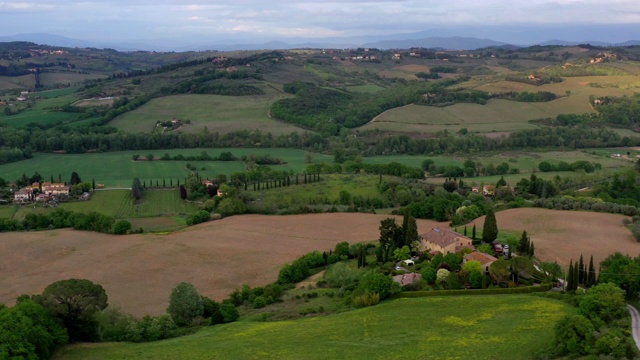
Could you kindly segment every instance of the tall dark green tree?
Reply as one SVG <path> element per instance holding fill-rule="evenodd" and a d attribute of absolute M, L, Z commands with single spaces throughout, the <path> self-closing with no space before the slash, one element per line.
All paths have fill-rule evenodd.
<path fill-rule="evenodd" d="M 524 230 L 519 241 L 518 246 L 518 253 L 522 255 L 527 254 L 529 253 L 530 247 L 530 240 L 526 231 L 527 230 Z"/>
<path fill-rule="evenodd" d="M 498 233 L 498 228 L 496 219 L 495 214 L 493 208 L 488 208 L 483 227 L 482 241 L 486 243 L 491 243 L 497 239 Z"/>
<path fill-rule="evenodd" d="M 535 249 L 534 244 L 531 240 L 530 243 L 530 245 L 528 253 L 529 256 L 532 257 L 535 255 Z"/>
<path fill-rule="evenodd" d="M 475 223 L 472 229 L 472 240 L 476 240 L 476 226 Z"/>
<path fill-rule="evenodd" d="M 566 279 L 566 290 L 569 291 L 575 290 L 573 281 L 574 279 L 573 273 L 574 269 L 572 260 L 570 260 L 570 262 Z"/>
<path fill-rule="evenodd" d="M 581 254 L 578 264 L 578 284 L 580 284 L 584 285 L 585 283 L 585 265 L 583 259 L 583 255 Z"/>
<path fill-rule="evenodd" d="M 70 185 L 74 185 L 78 184 L 82 182 L 80 177 L 79 177 L 78 173 L 74 171 L 75 172 L 72 172 L 70 180 Z"/>
<path fill-rule="evenodd" d="M 136 200 L 140 200 L 142 197 L 143 186 L 141 184 L 138 178 L 137 177 L 133 179 L 133 180 L 131 192 L 132 198 Z"/>
<path fill-rule="evenodd" d="M 586 286 L 589 287 L 596 285 L 596 274 L 594 265 L 593 260 L 593 255 L 591 255 L 589 265 L 587 277 Z"/>
<path fill-rule="evenodd" d="M 416 219 L 410 215 L 410 211 L 408 208 L 405 212 L 403 219 L 402 230 L 403 244 L 397 244 L 397 247 L 400 248 L 406 245 L 412 250 L 416 248 L 418 243 L 420 242 L 420 238 L 418 234 Z"/>
<path fill-rule="evenodd" d="M 579 273 L 580 271 L 578 262 L 577 262 L 575 263 L 574 264 L 573 277 L 574 289 L 572 290 L 577 290 L 580 284 L 579 281 Z"/>
<path fill-rule="evenodd" d="M 402 240 L 403 235 L 402 232 L 402 228 L 398 226 L 394 218 L 389 218 L 382 220 L 379 228 L 380 232 L 380 236 L 379 240 L 380 244 L 378 249 L 377 258 L 379 262 L 386 262 L 390 260 L 390 255 L 398 242 Z"/>

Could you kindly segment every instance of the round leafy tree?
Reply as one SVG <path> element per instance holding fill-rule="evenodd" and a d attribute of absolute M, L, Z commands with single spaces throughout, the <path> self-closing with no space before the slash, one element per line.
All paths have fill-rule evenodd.
<path fill-rule="evenodd" d="M 195 288 L 193 284 L 186 282 L 181 282 L 171 291 L 169 306 L 167 311 L 177 326 L 184 326 L 188 325 L 197 317 L 203 316 L 204 306 L 202 298 Z"/>

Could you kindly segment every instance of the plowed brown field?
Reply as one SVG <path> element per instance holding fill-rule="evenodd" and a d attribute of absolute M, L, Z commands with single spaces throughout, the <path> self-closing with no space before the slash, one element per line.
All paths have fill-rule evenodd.
<path fill-rule="evenodd" d="M 69 230 L 0 234 L 0 302 L 11 306 L 19 294 L 38 294 L 49 284 L 58 280 L 72 278 L 86 278 L 100 284 L 106 289 L 110 304 L 118 305 L 128 312 L 138 316 L 165 313 L 171 289 L 182 281 L 192 282 L 201 293 L 212 298 L 221 299 L 243 284 L 262 285 L 275 281 L 282 265 L 310 251 L 332 249 L 337 242 L 346 241 L 350 243 L 375 240 L 379 235 L 378 225 L 385 215 L 334 213 L 309 215 L 277 216 L 243 215 L 199 225 L 167 235 L 152 234 L 119 236 Z M 565 266 L 571 258 L 577 259 L 581 253 L 587 257 L 593 254 L 595 260 L 599 261 L 616 250 L 635 256 L 640 252 L 640 246 L 621 222 L 624 217 L 618 215 L 538 209 L 515 209 L 497 213 L 499 229 L 519 231 L 526 229 L 535 243 L 537 255 L 546 260 L 557 260 Z M 435 226 L 447 225 L 421 219 L 417 224 L 421 233 Z M 482 218 L 476 221 L 480 227 L 483 222 Z"/>
<path fill-rule="evenodd" d="M 25 233 L 0 233 L 0 303 L 12 305 L 18 295 L 41 293 L 48 284 L 58 280 L 72 278 L 86 278 L 102 285 L 107 292 L 110 304 L 116 304 L 124 310 L 137 316 L 165 313 L 171 289 L 182 281 L 192 282 L 202 294 L 220 300 L 242 284 L 263 285 L 275 281 L 282 265 L 310 251 L 333 249 L 336 243 L 343 241 L 351 243 L 375 240 L 379 237 L 378 223 L 388 216 L 344 213 L 285 216 L 268 216 L 252 215 L 236 216 L 192 227 L 167 235 L 155 235 L 151 234 L 120 236 L 70 230 L 61 230 Z M 419 221 L 419 230 L 426 230 L 435 222 Z"/>
<path fill-rule="evenodd" d="M 634 257 L 640 255 L 640 243 L 636 242 L 631 233 L 622 223 L 625 216 L 613 214 L 589 212 L 551 210 L 536 208 L 523 208 L 504 211 L 496 213 L 498 228 L 504 230 L 519 231 L 526 230 L 535 245 L 536 256 L 545 261 L 556 261 L 566 268 L 571 259 L 576 260 L 582 255 L 588 260 L 592 254 L 596 265 L 610 254 L 617 251 Z M 484 217 L 475 220 L 479 229 L 484 222 Z"/>

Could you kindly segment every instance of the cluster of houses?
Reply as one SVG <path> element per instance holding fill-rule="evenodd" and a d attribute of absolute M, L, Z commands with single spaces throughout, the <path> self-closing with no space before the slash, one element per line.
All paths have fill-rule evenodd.
<path fill-rule="evenodd" d="M 31 185 L 20 189 L 14 193 L 14 203 L 41 202 L 46 202 L 52 200 L 56 200 L 61 196 L 69 196 L 70 186 L 66 185 L 63 183 L 54 183 L 46 182 L 40 183 L 36 182 Z"/>
<path fill-rule="evenodd" d="M 454 231 L 448 228 L 432 228 L 431 230 L 420 235 L 421 240 L 417 250 L 424 252 L 428 251 L 432 255 L 440 254 L 445 255 L 452 253 L 458 253 L 466 249 L 472 250 L 463 257 L 463 264 L 472 261 L 478 261 L 485 272 L 489 272 L 489 266 L 498 259 L 491 255 L 477 251 L 472 244 L 473 240 L 470 238 Z M 410 273 L 400 274 L 393 277 L 394 281 L 398 282 L 402 286 L 410 285 L 420 280 L 421 276 L 419 273 L 411 272 Z M 413 264 L 413 260 L 405 260 L 403 265 L 410 268 Z"/>

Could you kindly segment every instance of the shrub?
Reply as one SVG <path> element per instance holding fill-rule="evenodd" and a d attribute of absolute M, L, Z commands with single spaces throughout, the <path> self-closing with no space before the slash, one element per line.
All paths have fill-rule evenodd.
<path fill-rule="evenodd" d="M 370 292 L 365 292 L 364 294 L 360 295 L 354 296 L 353 301 L 354 306 L 358 308 L 360 308 L 374 305 L 378 304 L 380 300 L 380 296 L 378 293 Z"/>
<path fill-rule="evenodd" d="M 357 281 L 355 272 L 344 262 L 339 262 L 330 267 L 325 274 L 324 278 L 329 286 L 338 288 L 343 287 L 349 289 L 355 288 Z"/>
<path fill-rule="evenodd" d="M 132 225 L 129 221 L 125 220 L 119 220 L 113 225 L 112 230 L 113 234 L 121 235 L 126 234 L 132 229 Z"/>
<path fill-rule="evenodd" d="M 590 353 L 593 342 L 593 337 L 595 330 L 591 322 L 586 318 L 580 315 L 567 315 L 558 322 L 555 329 L 555 338 L 556 354 L 560 356 L 565 356 L 569 355 L 573 356 L 586 355 Z"/>
<path fill-rule="evenodd" d="M 266 306 L 267 304 L 266 298 L 262 296 L 258 296 L 254 299 L 253 303 L 253 307 L 257 309 L 258 308 L 262 308 Z"/>
<path fill-rule="evenodd" d="M 359 289 L 366 293 L 375 293 L 379 295 L 379 299 L 384 299 L 401 291 L 400 285 L 394 281 L 391 277 L 377 272 L 371 272 L 363 277 L 360 283 Z"/>
<path fill-rule="evenodd" d="M 230 302 L 224 301 L 226 302 L 223 302 L 220 308 L 221 313 L 223 317 L 224 323 L 234 322 L 235 321 L 239 318 L 239 314 L 238 311 L 234 305 Z"/>
<path fill-rule="evenodd" d="M 132 322 L 136 321 L 131 315 L 125 313 L 117 306 L 110 305 L 107 308 L 96 314 L 96 320 L 98 325 L 99 341 L 112 342 L 125 341 L 127 338 L 127 330 Z"/>

